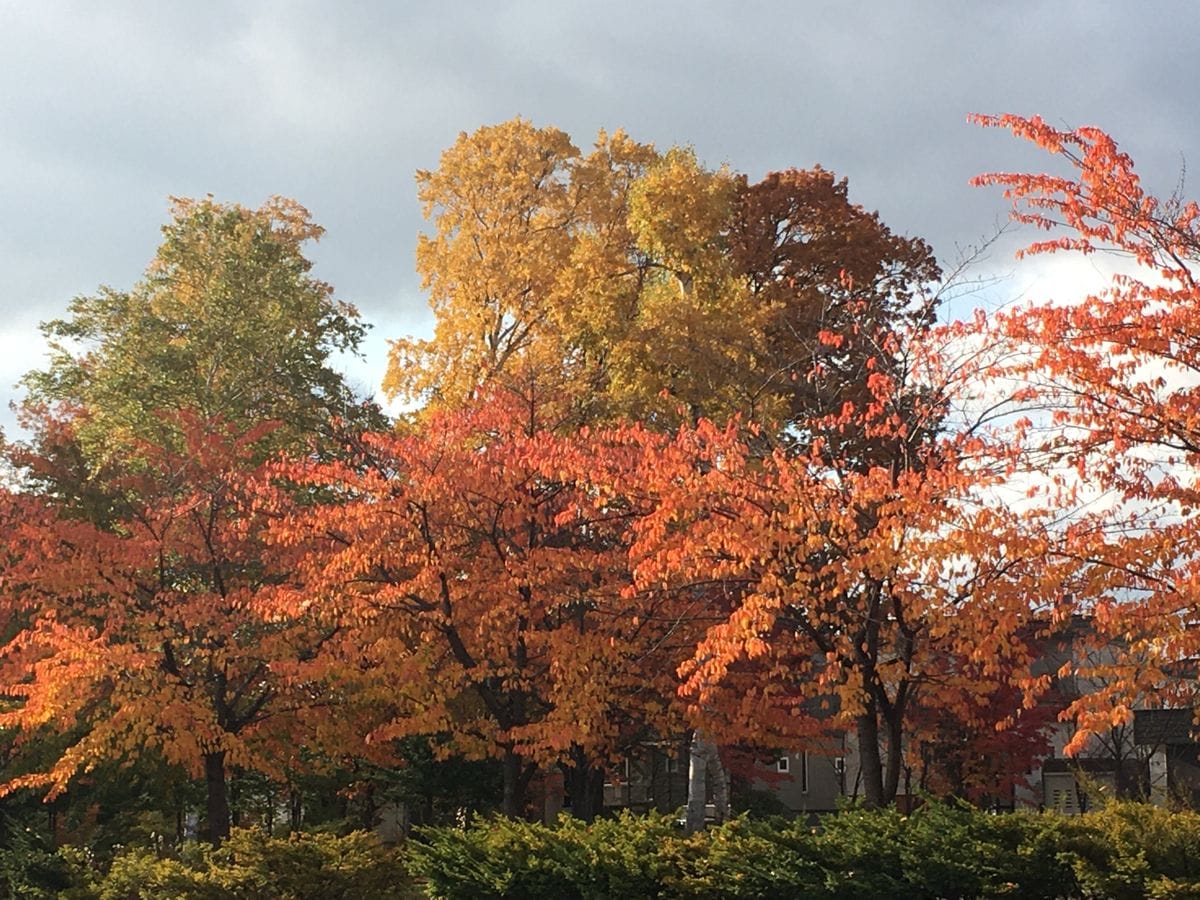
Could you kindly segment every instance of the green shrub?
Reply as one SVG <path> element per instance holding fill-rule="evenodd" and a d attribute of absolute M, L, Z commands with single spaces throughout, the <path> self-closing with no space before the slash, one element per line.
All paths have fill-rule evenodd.
<path fill-rule="evenodd" d="M 137 849 L 118 853 L 107 873 L 89 893 L 78 895 L 103 900 L 152 900 L 156 898 L 178 898 L 182 900 L 343 900 L 409 898 L 420 896 L 403 869 L 396 851 L 383 848 L 372 834 L 357 832 L 341 837 L 324 834 L 305 834 L 273 839 L 253 830 L 235 830 L 228 841 L 218 850 L 192 845 L 178 858 L 160 858 L 153 850 Z"/>
<path fill-rule="evenodd" d="M 694 835 L 684 835 L 672 817 L 623 815 L 590 823 L 565 818 L 553 826 L 497 818 L 480 821 L 468 829 L 426 828 L 399 850 L 386 850 L 370 834 L 307 834 L 279 840 L 251 831 L 236 831 L 219 851 L 193 844 L 173 859 L 142 848 L 120 851 L 102 876 L 82 851 L 64 849 L 55 854 L 19 834 L 0 850 L 0 896 L 78 900 L 142 900 L 146 898 L 273 900 L 316 898 L 545 898 L 580 900 L 656 898 L 863 900 L 945 900 L 971 898 L 1200 900 L 1200 815 L 1120 802 L 1075 818 L 1046 814 L 988 814 L 959 803 L 930 802 L 912 814 L 850 807 L 826 818 L 816 830 L 797 820 L 757 820 L 741 817 Z M 408 873 L 425 880 L 420 894 Z"/>
<path fill-rule="evenodd" d="M 1016 812 L 1011 814 L 989 815 L 978 814 L 990 832 L 995 852 L 989 864 L 991 869 L 990 882 L 985 884 L 981 897 L 1011 897 L 1032 900 L 1053 900 L 1079 896 L 1079 889 L 1069 857 L 1064 859 L 1064 849 L 1078 822 L 1062 816 L 1029 812 Z"/>
<path fill-rule="evenodd" d="M 289 900 L 356 900 L 367 897 L 384 899 L 412 897 L 408 877 L 395 850 L 384 848 L 373 834 L 359 831 L 341 837 L 331 834 L 299 834 L 286 838 L 265 838 L 258 832 L 241 830 L 233 833 L 228 841 L 211 855 L 213 876 L 218 884 L 229 889 L 229 896 Z"/>
<path fill-rule="evenodd" d="M 816 841 L 811 828 L 798 821 L 773 820 L 762 822 L 740 817 L 702 833 L 665 842 L 660 852 L 662 856 L 670 855 L 670 865 L 661 864 L 668 896 L 695 898 L 734 898 L 752 900 L 785 896 L 820 897 L 826 894 L 827 873 L 818 860 Z"/>
<path fill-rule="evenodd" d="M 664 815 L 638 816 L 627 811 L 614 818 L 597 820 L 588 825 L 576 820 L 563 820 L 560 827 L 575 834 L 581 846 L 586 848 L 588 863 L 587 880 L 578 886 L 582 898 L 620 897 L 659 897 L 666 872 L 664 870 L 665 850 L 680 837 L 674 816 Z"/>
<path fill-rule="evenodd" d="M 545 896 L 570 897 L 565 885 L 571 880 L 559 867 L 548 851 L 549 834 L 528 823 L 499 818 L 484 821 L 465 831 L 447 827 L 420 829 L 416 838 L 408 842 L 405 855 L 410 871 L 425 880 L 427 893 L 433 898 L 478 898 L 482 900 L 512 896 L 528 896 L 524 892 L 536 886 L 553 891 Z"/>
<path fill-rule="evenodd" d="M 850 900 L 872 900 L 876 898 L 898 898 L 910 896 L 902 871 L 902 847 L 906 826 L 906 818 L 896 809 L 869 810 L 859 807 L 849 807 L 822 820 L 822 832 L 817 843 L 819 858 L 826 871 L 826 897 Z"/>
<path fill-rule="evenodd" d="M 1174 811 L 1142 803 L 1114 802 L 1081 817 L 1064 849 L 1078 880 L 1082 897 L 1093 898 L 1194 897 L 1200 896 L 1196 886 L 1200 881 L 1200 813 L 1184 810 Z"/>
<path fill-rule="evenodd" d="M 436 898 L 556 897 L 565 900 L 617 897 L 657 897 L 661 880 L 657 859 L 662 843 L 674 837 L 675 831 L 670 816 L 640 817 L 626 814 L 617 818 L 590 823 L 564 818 L 555 827 L 501 818 L 486 820 L 465 831 L 452 828 L 423 828 L 405 850 L 410 870 L 426 880 L 429 895 Z"/>
<path fill-rule="evenodd" d="M 93 889 L 79 896 L 100 900 L 157 900 L 169 897 L 185 900 L 217 900 L 228 896 L 209 880 L 207 867 L 194 868 L 177 859 L 162 858 L 153 850 L 137 848 L 119 852 L 114 858 L 108 872 Z"/>
<path fill-rule="evenodd" d="M 797 820 L 753 820 L 742 817 L 686 837 L 668 817 L 621 816 L 589 825 L 565 818 L 553 827 L 501 819 L 485 820 L 464 831 L 446 828 L 424 829 L 406 850 L 410 869 L 425 879 L 430 897 L 458 900 L 469 898 L 767 898 L 793 897 L 865 900 L 872 898 L 1027 898 L 1041 900 L 1081 896 L 1068 846 L 1075 840 L 1080 823 L 1049 815 L 989 815 L 962 804 L 930 803 L 909 817 L 893 809 L 873 810 L 851 807 L 826 818 L 817 830 Z M 1180 884 L 1164 882 L 1160 889 L 1182 889 Z"/>

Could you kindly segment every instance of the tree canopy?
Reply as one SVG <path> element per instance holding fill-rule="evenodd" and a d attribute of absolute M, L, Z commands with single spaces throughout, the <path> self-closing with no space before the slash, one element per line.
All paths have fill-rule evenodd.
<path fill-rule="evenodd" d="M 211 838 L 229 829 L 229 778 L 249 772 L 291 788 L 321 765 L 354 773 L 433 756 L 497 768 L 505 813 L 524 814 L 542 776 L 564 772 L 576 815 L 596 814 L 598 775 L 637 746 L 695 734 L 745 755 L 824 746 L 851 734 L 866 802 L 893 801 L 907 772 L 927 788 L 982 799 L 1004 782 L 1045 749 L 1056 679 L 1078 671 L 1094 688 L 1061 713 L 1078 723 L 1077 750 L 1095 733 L 1127 724 L 1134 702 L 1196 703 L 1185 672 L 1197 656 L 1197 307 L 1198 205 L 1148 195 L 1113 140 L 1097 129 L 1055 130 L 1037 118 L 980 118 L 1036 142 L 1066 165 L 1067 175 L 995 174 L 1021 222 L 1056 231 L 1026 253 L 1118 251 L 1131 265 L 1107 290 L 1080 302 L 1035 304 L 952 324 L 937 321 L 943 274 L 929 246 L 852 201 L 848 181 L 818 166 L 750 176 L 705 163 L 686 146 L 660 150 L 616 130 L 582 151 L 565 132 L 517 119 L 462 134 L 416 182 L 431 230 L 418 239 L 417 266 L 436 319 L 431 336 L 393 340 L 382 387 L 410 407 L 394 424 L 349 388 L 335 361 L 358 348 L 366 326 L 313 272 L 306 249 L 322 232 L 299 203 L 275 197 L 257 210 L 207 199 L 173 201 L 160 248 L 131 289 L 102 288 L 44 326 L 51 360 L 25 379 L 28 441 L 3 447 L 15 476 L 0 497 L 0 729 L 14 761 L 1 792 L 36 786 L 56 795 L 97 766 L 151 763 L 204 778 Z M 1048 673 L 1034 665 L 1043 647 L 1084 613 L 1093 652 Z"/>
<path fill-rule="evenodd" d="M 71 302 L 68 317 L 47 322 L 42 327 L 52 349 L 48 367 L 26 375 L 27 407 L 61 411 L 73 421 L 75 436 L 86 459 L 95 468 L 121 455 L 136 454 L 143 443 L 180 447 L 183 439 L 177 423 L 163 411 L 188 410 L 204 419 L 224 422 L 242 432 L 269 420 L 280 426 L 261 436 L 263 457 L 282 447 L 303 445 L 329 430 L 335 417 L 366 425 L 362 405 L 330 363 L 335 353 L 356 351 L 366 330 L 353 306 L 334 299 L 332 287 L 314 278 L 303 247 L 324 233 L 299 203 L 276 197 L 256 210 L 208 199 L 173 199 L 162 242 L 141 280 L 129 291 L 106 288 Z"/>

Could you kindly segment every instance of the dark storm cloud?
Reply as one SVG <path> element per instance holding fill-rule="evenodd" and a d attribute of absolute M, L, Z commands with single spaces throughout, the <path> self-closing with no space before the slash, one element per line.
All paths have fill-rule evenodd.
<path fill-rule="evenodd" d="M 820 163 L 850 178 L 853 196 L 899 230 L 928 237 L 943 256 L 989 233 L 1005 209 L 997 196 L 965 185 L 981 169 L 1043 166 L 1046 162 L 1010 139 L 965 125 L 970 110 L 1037 112 L 1056 124 L 1100 124 L 1118 137 L 1161 191 L 1173 188 L 1182 155 L 1196 157 L 1200 133 L 1191 95 L 1200 30 L 1192 3 L 643 3 L 387 3 L 9 4 L 0 8 L 0 312 L 0 380 L 7 385 L 38 360 L 33 324 L 60 312 L 71 296 L 102 284 L 130 285 L 153 253 L 168 194 L 212 194 L 254 205 L 275 192 L 302 200 L 329 232 L 315 253 L 320 273 L 377 324 L 368 362 L 354 370 L 367 383 L 383 374 L 383 339 L 429 326 L 412 267 L 414 239 L 422 225 L 411 178 L 416 167 L 430 167 L 458 132 L 518 115 L 564 128 L 585 146 L 600 127 L 621 127 L 661 146 L 690 142 L 709 164 L 728 163 L 755 176 L 773 168 Z"/>

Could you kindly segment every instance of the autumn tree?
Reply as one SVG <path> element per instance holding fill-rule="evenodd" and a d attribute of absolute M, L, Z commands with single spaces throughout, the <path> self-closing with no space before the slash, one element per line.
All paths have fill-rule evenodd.
<path fill-rule="evenodd" d="M 1046 657 L 1043 644 L 1030 637 L 1039 630 L 1032 621 L 1013 640 L 1028 644 L 1022 651 L 984 662 L 948 653 L 929 661 L 911 710 L 903 772 L 905 792 L 958 797 L 979 804 L 1006 806 L 1011 803 L 1017 789 L 1030 787 L 1029 774 L 1053 754 L 1052 729 L 1067 701 L 1059 691 L 1044 688 L 1028 703 L 1024 684 Z"/>
<path fill-rule="evenodd" d="M 418 260 L 438 320 L 432 341 L 395 343 L 389 381 L 391 389 L 442 408 L 468 402 L 480 385 L 499 382 L 528 395 L 555 396 L 563 405 L 559 428 L 631 418 L 661 432 L 745 415 L 760 425 L 758 449 L 782 446 L 807 457 L 815 447 L 854 473 L 882 464 L 898 478 L 938 426 L 927 397 L 894 395 L 886 414 L 869 421 L 882 385 L 911 386 L 904 340 L 931 325 L 937 300 L 926 290 L 940 272 L 925 242 L 895 235 L 873 214 L 850 202 L 846 184 L 824 170 L 776 172 L 757 185 L 727 169 L 710 170 L 682 147 L 661 153 L 603 133 L 593 154 L 582 156 L 561 132 L 516 121 L 462 135 L 435 171 L 417 177 L 435 233 L 421 242 Z M 696 619 L 725 617 L 737 605 L 739 583 L 702 593 L 706 606 Z"/>
<path fill-rule="evenodd" d="M 232 765 L 282 777 L 302 732 L 302 716 L 318 699 L 311 663 L 328 635 L 300 617 L 265 622 L 256 608 L 257 595 L 280 579 L 259 539 L 264 525 L 246 485 L 258 434 L 213 433 L 211 423 L 183 415 L 177 425 L 185 441 L 182 452 L 146 446 L 139 469 L 115 479 L 125 514 L 107 527 L 79 519 L 32 494 L 18 499 L 3 528 L 15 557 L 5 568 L 6 606 L 26 622 L 2 651 L 3 695 L 15 704 L 0 716 L 0 725 L 20 729 L 26 745 L 47 730 L 68 734 L 73 739 L 48 769 L 9 779 L 3 790 L 45 786 L 50 800 L 66 789 L 74 777 L 108 761 L 128 763 L 153 752 L 205 779 L 210 836 L 217 841 L 229 831 L 228 770 Z"/>
<path fill-rule="evenodd" d="M 722 613 L 681 671 L 693 714 L 723 730 L 734 726 L 776 735 L 776 747 L 835 730 L 854 734 L 865 800 L 874 806 L 892 801 L 901 785 L 907 740 L 913 735 L 919 700 L 974 716 L 978 703 L 959 678 L 948 678 L 946 660 L 960 659 L 1001 682 L 999 672 L 1027 673 L 1029 655 L 1018 635 L 1039 606 L 1042 588 L 1056 577 L 1042 566 L 1045 527 L 986 494 L 1003 476 L 1005 463 L 975 438 L 954 437 L 926 450 L 923 464 L 900 468 L 849 465 L 833 470 L 818 449 L 805 458 L 780 448 L 764 458 L 754 452 L 754 435 L 705 425 L 681 432 L 670 452 L 645 459 L 647 483 L 654 486 L 655 510 L 637 522 L 636 575 L 647 583 L 666 582 L 681 588 L 719 584 L 725 595 Z"/>
<path fill-rule="evenodd" d="M 821 169 L 775 173 L 757 184 L 727 169 L 708 170 L 687 148 L 658 152 L 619 133 L 600 135 L 592 152 L 584 156 L 557 128 L 540 129 L 520 119 L 465 134 L 443 154 L 438 170 L 418 173 L 419 194 L 434 231 L 419 240 L 418 263 L 436 318 L 432 339 L 395 341 L 385 387 L 393 394 L 437 407 L 463 404 L 480 385 L 493 382 L 522 391 L 532 378 L 567 399 L 571 424 L 631 419 L 668 429 L 703 416 L 723 422 L 736 413 L 780 429 L 832 413 L 864 398 L 869 358 L 884 368 L 896 351 L 885 344 L 898 329 L 927 327 L 935 305 L 926 289 L 940 274 L 926 243 L 894 234 L 873 214 L 850 202 L 846 182 Z"/>
<path fill-rule="evenodd" d="M 603 345 L 586 334 L 589 321 L 609 329 L 608 312 L 636 289 L 640 267 L 627 259 L 632 239 L 625 218 L 625 197 L 655 153 L 620 133 L 599 136 L 594 153 L 584 157 L 565 133 L 518 119 L 463 135 L 443 155 L 438 170 L 418 172 L 418 193 L 427 217 L 434 220 L 434 233 L 418 239 L 417 265 L 436 317 L 433 339 L 394 341 L 384 388 L 394 395 L 435 407 L 463 405 L 480 385 L 498 380 L 510 390 L 534 372 L 542 383 L 567 392 L 574 403 L 588 405 L 588 394 L 602 392 Z M 580 283 L 596 285 L 604 305 L 600 319 L 580 312 Z"/>
<path fill-rule="evenodd" d="M 1176 666 L 1197 656 L 1197 509 L 1200 454 L 1200 388 L 1195 377 L 1200 368 L 1200 286 L 1200 206 L 1178 194 L 1162 199 L 1146 191 L 1130 157 L 1100 128 L 1056 129 L 1037 117 L 975 116 L 977 124 L 1005 129 L 1047 151 L 1061 167 L 1055 174 L 995 173 L 978 177 L 976 184 L 1001 186 L 1013 205 L 1013 218 L 1049 233 L 1023 250 L 1021 256 L 1063 253 L 1112 254 L 1120 266 L 1106 289 L 1085 297 L 1052 298 L 1011 311 L 998 321 L 997 336 L 1024 350 L 1008 374 L 1026 384 L 1030 402 L 1049 411 L 1030 420 L 1031 433 L 1041 435 L 1048 466 L 1077 500 L 1053 550 L 1076 565 L 1080 574 L 1072 599 L 1079 610 L 1092 615 L 1094 640 L 1104 663 L 1079 667 L 1094 688 L 1073 705 L 1080 725 L 1075 750 L 1095 734 L 1128 722 L 1137 703 L 1195 703 L 1193 681 L 1178 677 Z M 1096 655 L 1084 646 L 1080 659 Z M 1117 655 L 1103 648 L 1122 647 Z"/>
<path fill-rule="evenodd" d="M 18 702 L 5 719 L 18 728 L 56 727 L 78 738 L 49 772 L 8 783 L 49 785 L 53 794 L 100 758 L 131 759 L 144 746 L 207 776 L 210 834 L 218 841 L 229 829 L 225 773 L 230 765 L 279 771 L 263 747 L 265 722 L 287 734 L 304 703 L 321 699 L 315 688 L 289 684 L 298 665 L 311 661 L 323 641 L 302 619 L 265 621 L 256 606 L 260 593 L 286 577 L 287 565 L 274 569 L 259 540 L 263 522 L 246 491 L 260 464 L 280 451 L 323 454 L 346 431 L 382 421 L 376 410 L 355 400 L 330 361 L 333 353 L 354 350 L 364 330 L 351 307 L 334 299 L 331 287 L 313 278 L 303 247 L 322 233 L 300 205 L 278 198 L 255 210 L 208 200 L 174 200 L 161 247 L 142 280 L 129 291 L 110 290 L 74 301 L 68 318 L 44 326 L 53 350 L 48 368 L 30 374 L 24 414 L 33 434 L 30 445 L 7 448 L 24 481 L 22 504 L 39 512 L 5 521 L 9 543 L 22 549 L 9 560 L 4 578 L 6 602 L 19 618 L 5 653 L 4 693 Z"/>
<path fill-rule="evenodd" d="M 846 459 L 855 440 L 862 462 L 904 460 L 906 448 L 894 444 L 864 449 L 861 429 L 825 426 L 846 411 L 853 417 L 877 402 L 872 382 L 884 378 L 915 391 L 903 370 L 906 360 L 903 342 L 933 326 L 940 294 L 930 289 L 942 276 L 930 247 L 922 240 L 896 235 L 874 214 L 849 201 L 847 181 L 818 168 L 770 173 L 757 184 L 741 178 L 728 238 L 735 270 L 745 278 L 755 305 L 765 309 L 757 402 L 746 409 L 751 420 L 765 422 L 777 417 L 805 449 L 819 436 L 834 458 Z M 926 418 L 919 433 L 900 435 L 911 447 L 939 429 L 937 419 Z M 919 397 L 905 397 L 895 414 L 913 418 Z"/>
<path fill-rule="evenodd" d="M 538 769 L 561 763 L 570 775 L 576 814 L 591 816 L 588 779 L 598 764 L 614 761 L 631 739 L 647 728 L 666 730 L 679 724 L 672 695 L 674 661 L 688 648 L 689 623 L 660 591 L 630 592 L 625 533 L 637 509 L 619 494 L 598 495 L 580 474 L 603 458 L 607 467 L 624 468 L 628 451 L 585 434 L 559 435 L 543 427 L 540 406 L 501 391 L 464 410 L 437 412 L 409 434 L 369 436 L 362 460 L 294 464 L 280 474 L 330 501 L 290 508 L 273 529 L 274 541 L 304 553 L 288 613 L 309 609 L 345 635 L 349 660 L 374 687 L 384 719 L 369 737 L 371 743 L 417 735 L 438 736 L 442 748 L 470 758 L 497 758 L 504 767 L 503 811 L 510 816 L 524 813 L 529 783 Z"/>

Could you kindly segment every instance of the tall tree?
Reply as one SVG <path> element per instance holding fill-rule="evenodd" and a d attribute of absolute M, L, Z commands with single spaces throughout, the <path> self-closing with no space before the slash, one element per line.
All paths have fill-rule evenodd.
<path fill-rule="evenodd" d="M 25 504 L 51 509 L 34 517 L 8 519 L 9 539 L 22 549 L 5 570 L 6 601 L 23 616 L 6 653 L 4 693 L 20 701 L 6 719 L 20 727 L 61 726 L 80 736 L 46 776 L 16 783 L 47 783 L 62 791 L 71 775 L 100 757 L 125 758 L 142 743 L 207 774 L 210 836 L 218 841 L 229 829 L 224 777 L 230 764 L 275 770 L 260 741 L 266 721 L 289 733 L 300 698 L 316 696 L 288 680 L 320 647 L 324 639 L 303 620 L 262 619 L 258 595 L 286 576 L 288 565 L 273 570 L 258 538 L 263 524 L 246 487 L 264 460 L 283 450 L 304 454 L 331 450 L 343 430 L 382 422 L 377 410 L 356 400 L 329 362 L 336 351 L 354 351 L 364 331 L 352 307 L 333 299 L 331 287 L 311 277 L 303 246 L 322 233 L 300 205 L 278 197 L 256 210 L 207 200 L 174 200 L 160 249 L 140 282 L 127 293 L 108 289 L 73 302 L 70 317 L 44 326 L 53 348 L 49 366 L 26 377 L 30 395 L 23 409 L 34 434 L 30 445 L 8 447 L 8 457 L 24 473 Z"/>
<path fill-rule="evenodd" d="M 584 158 L 557 129 L 538 129 L 520 120 L 465 135 L 443 156 L 439 171 L 418 176 L 436 235 L 422 241 L 418 264 L 430 289 L 439 327 L 431 342 L 397 342 L 391 367 L 393 389 L 422 389 L 434 406 L 462 404 L 483 384 L 499 381 L 526 394 L 556 395 L 566 404 L 558 428 L 631 418 L 659 432 L 746 415 L 761 425 L 759 449 L 782 444 L 807 457 L 814 446 L 824 448 L 826 461 L 859 473 L 880 464 L 898 478 L 938 427 L 908 372 L 904 336 L 930 327 L 936 303 L 925 290 L 940 272 L 925 242 L 896 236 L 873 214 L 850 202 L 846 184 L 824 170 L 778 172 L 756 185 L 726 169 L 709 170 L 682 147 L 660 154 L 618 135 L 601 137 L 594 153 Z M 729 616 L 742 586 L 734 584 L 689 598 L 707 604 L 700 618 Z M 891 396 L 885 410 L 877 401 L 881 383 L 914 389 L 910 397 Z"/>
<path fill-rule="evenodd" d="M 129 291 L 109 289 L 71 301 L 69 316 L 42 325 L 52 351 L 49 366 L 26 375 L 27 407 L 64 408 L 70 415 L 79 447 L 91 468 L 136 452 L 142 444 L 180 447 L 182 436 L 176 419 L 162 412 L 182 410 L 247 431 L 268 420 L 280 425 L 261 437 L 261 457 L 281 448 L 307 447 L 313 435 L 329 434 L 335 419 L 365 420 L 364 407 L 330 363 L 334 353 L 355 351 L 366 331 L 353 307 L 334 298 L 332 287 L 314 278 L 303 248 L 324 232 L 297 202 L 275 197 L 257 210 L 209 199 L 173 199 L 162 241 L 142 280 Z"/>

